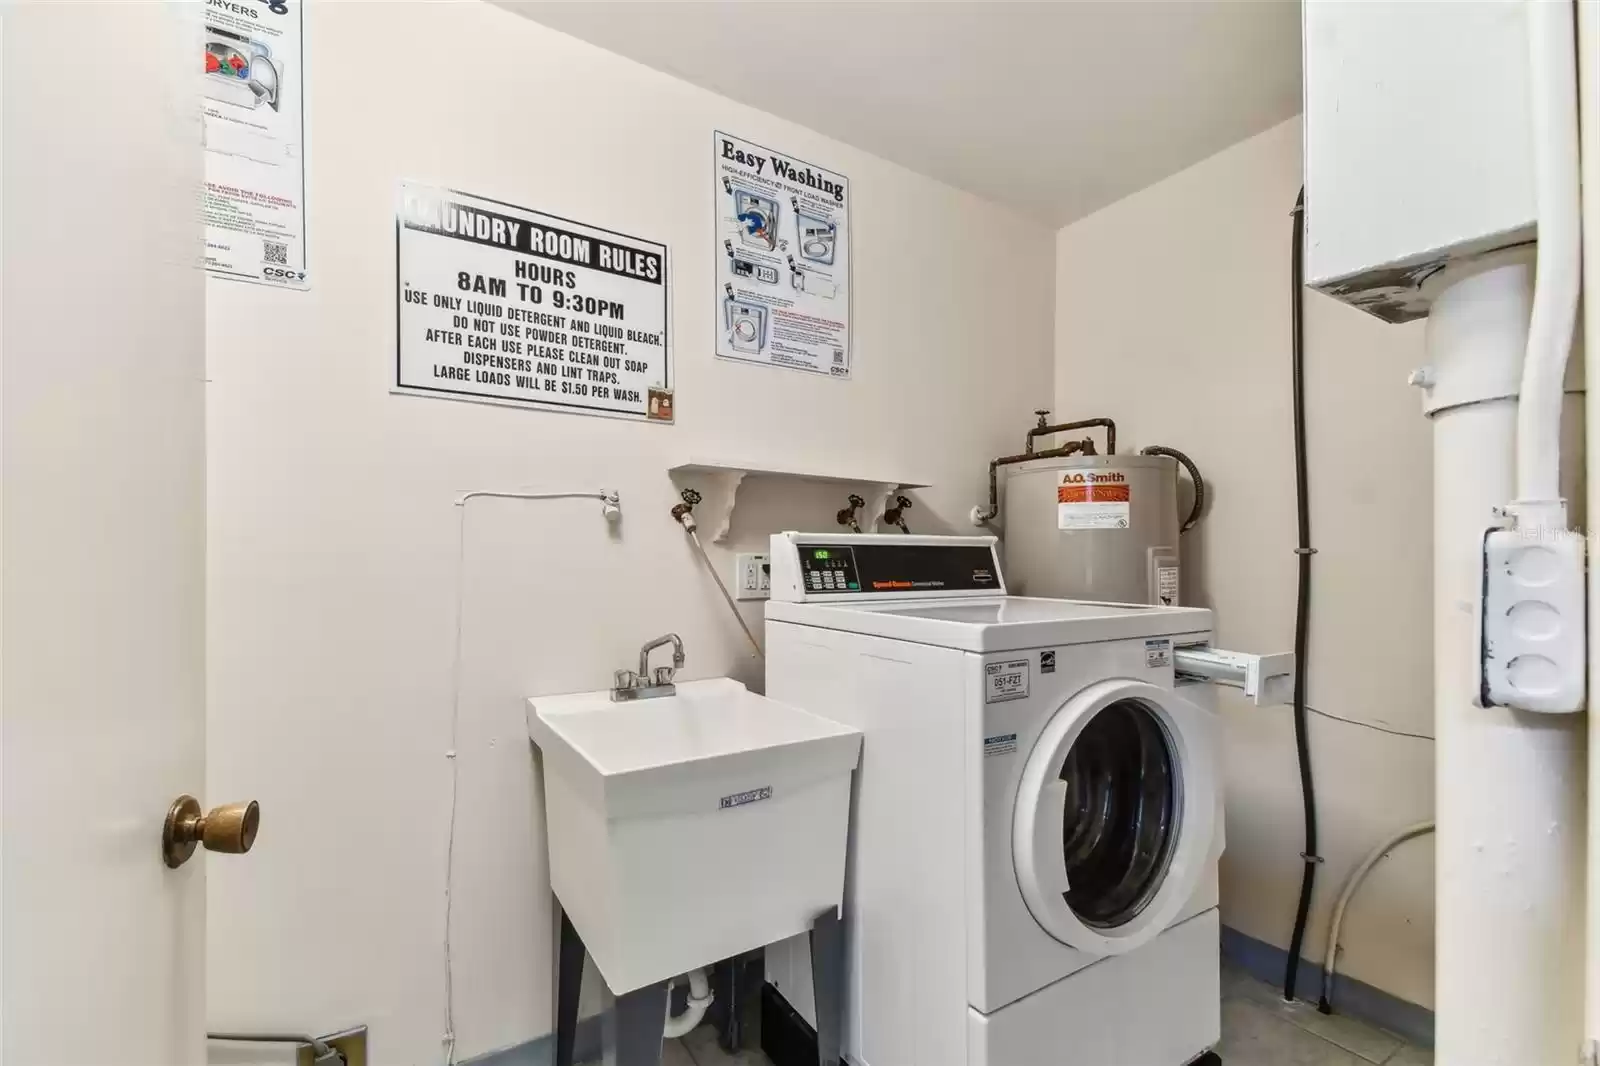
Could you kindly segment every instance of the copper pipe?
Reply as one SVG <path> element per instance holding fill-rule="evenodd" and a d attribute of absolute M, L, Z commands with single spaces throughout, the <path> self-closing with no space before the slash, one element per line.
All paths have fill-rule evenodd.
<path fill-rule="evenodd" d="M 986 511 L 978 512 L 977 519 L 984 522 L 993 520 L 998 515 L 998 467 L 1040 459 L 1069 457 L 1078 454 L 1095 455 L 1093 440 L 1086 438 L 1079 441 L 1073 441 L 1057 448 L 997 458 L 989 465 L 989 504 Z M 1097 420 L 1096 424 L 1109 420 Z"/>
<path fill-rule="evenodd" d="M 1106 455 L 1114 455 L 1116 451 L 1116 430 L 1114 421 L 1109 418 L 1093 418 L 1051 425 L 1046 422 L 1049 414 L 1048 408 L 1034 411 L 1038 417 L 1038 424 L 1028 431 L 1025 447 L 1026 454 L 1035 455 L 1034 446 L 1036 438 L 1070 430 L 1099 427 L 1103 427 L 1106 432 Z M 1041 456 L 1047 453 L 1036 453 Z M 1092 449 L 1087 454 L 1093 454 Z"/>

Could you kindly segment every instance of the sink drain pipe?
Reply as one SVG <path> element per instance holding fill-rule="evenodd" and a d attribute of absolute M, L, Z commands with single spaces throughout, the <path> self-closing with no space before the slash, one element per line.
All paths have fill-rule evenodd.
<path fill-rule="evenodd" d="M 682 1014 L 673 1014 L 671 988 L 680 979 L 676 978 L 669 982 L 664 1039 L 679 1039 L 694 1030 L 701 1022 L 714 998 L 705 969 L 699 967 L 685 975 L 688 983 L 688 995 L 686 1009 Z"/>

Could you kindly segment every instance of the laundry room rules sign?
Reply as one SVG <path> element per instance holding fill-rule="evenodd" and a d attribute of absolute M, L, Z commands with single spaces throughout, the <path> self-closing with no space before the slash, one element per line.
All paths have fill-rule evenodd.
<path fill-rule="evenodd" d="M 405 182 L 399 186 L 397 212 L 398 343 L 395 386 L 397 392 L 660 422 L 674 420 L 668 328 L 667 248 L 662 244 L 468 194 Z"/>

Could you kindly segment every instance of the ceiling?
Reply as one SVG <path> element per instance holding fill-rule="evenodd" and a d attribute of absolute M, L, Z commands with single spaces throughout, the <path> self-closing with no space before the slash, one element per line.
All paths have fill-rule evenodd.
<path fill-rule="evenodd" d="M 824 3 L 789 0 L 609 0 L 494 0 L 501 6 L 695 84 L 793 121 L 988 199 L 1038 214 L 1054 226 L 1074 220 L 1294 115 L 1300 110 L 1300 6 L 1298 0 L 1044 0 L 1038 2 L 929 0 Z"/>

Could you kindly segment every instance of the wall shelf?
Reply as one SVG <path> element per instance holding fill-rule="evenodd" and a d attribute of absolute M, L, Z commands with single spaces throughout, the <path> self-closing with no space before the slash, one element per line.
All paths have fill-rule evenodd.
<path fill-rule="evenodd" d="M 669 477 L 679 489 L 692 488 L 700 492 L 703 498 L 697 512 L 713 541 L 723 541 L 728 533 L 739 487 L 747 477 L 778 477 L 859 487 L 857 491 L 868 500 L 863 530 L 876 533 L 877 520 L 882 508 L 876 505 L 898 491 L 928 487 L 930 482 L 903 475 L 883 476 L 887 471 L 858 472 L 852 468 L 795 467 L 731 459 L 695 457 L 668 468 Z"/>

